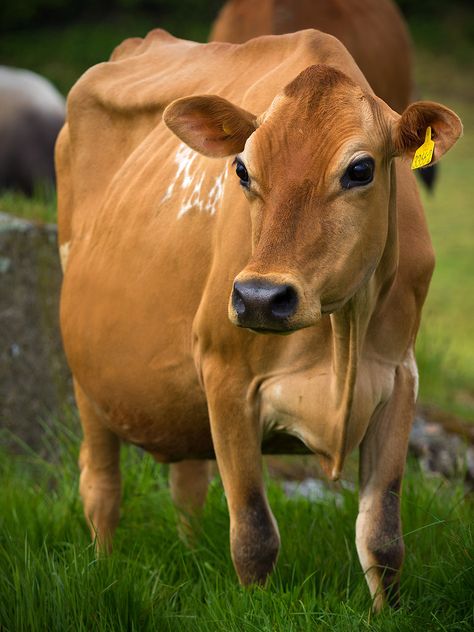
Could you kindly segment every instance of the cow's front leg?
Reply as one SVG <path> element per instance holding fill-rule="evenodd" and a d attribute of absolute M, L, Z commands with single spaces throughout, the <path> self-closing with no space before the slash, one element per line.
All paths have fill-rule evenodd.
<path fill-rule="evenodd" d="M 261 445 L 261 433 L 256 415 L 247 401 L 243 389 L 241 393 L 233 392 L 231 380 L 219 370 L 220 379 L 208 380 L 206 386 L 212 435 L 215 453 L 227 500 L 230 518 L 230 542 L 232 559 L 240 581 L 244 585 L 255 583 L 263 583 L 275 565 L 279 550 L 280 540 L 277 526 L 268 503 L 263 483 Z"/>
<path fill-rule="evenodd" d="M 360 448 L 360 487 L 359 510 L 356 526 L 356 543 L 360 561 L 366 577 L 373 600 L 373 609 L 378 612 L 385 603 L 397 608 L 399 604 L 399 579 L 404 556 L 404 546 L 401 528 L 400 511 L 400 491 L 406 456 L 409 435 L 414 412 L 416 381 L 414 371 L 416 365 L 397 367 L 395 379 L 395 387 L 390 400 L 374 417 Z"/>
<path fill-rule="evenodd" d="M 93 405 L 75 382 L 76 400 L 80 414 L 84 437 L 80 452 L 79 463 L 81 471 L 80 480 L 80 493 L 83 501 L 84 511 L 90 530 L 98 551 L 103 552 L 110 552 L 112 545 L 112 538 L 119 520 L 121 493 L 120 462 L 120 441 L 117 436 L 104 426 Z"/>

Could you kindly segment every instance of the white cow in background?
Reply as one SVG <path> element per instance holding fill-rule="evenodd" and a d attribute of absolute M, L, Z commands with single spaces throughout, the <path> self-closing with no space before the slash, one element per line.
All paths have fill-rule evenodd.
<path fill-rule="evenodd" d="M 0 190 L 9 189 L 21 191 L 28 195 L 32 195 L 37 185 L 54 183 L 54 147 L 57 135 L 64 122 L 65 114 L 65 101 L 63 97 L 49 81 L 39 75 L 27 70 L 0 66 Z"/>

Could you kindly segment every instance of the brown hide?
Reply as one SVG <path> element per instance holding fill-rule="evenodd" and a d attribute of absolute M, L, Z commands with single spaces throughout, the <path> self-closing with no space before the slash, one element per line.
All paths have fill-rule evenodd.
<path fill-rule="evenodd" d="M 314 450 L 332 479 L 339 476 L 346 455 L 361 443 L 361 509 L 357 530 L 357 547 L 377 609 L 392 592 L 403 557 L 398 514 L 398 496 L 415 399 L 416 379 L 413 345 L 434 262 L 424 215 L 408 163 L 394 156 L 411 156 L 425 135 L 419 124 L 432 125 L 439 158 L 462 132 L 456 115 L 436 104 L 415 104 L 402 118 L 374 95 L 349 53 L 333 36 L 309 30 L 288 35 L 257 38 L 242 45 L 221 43 L 199 44 L 179 40 L 162 31 L 153 31 L 143 40 L 127 40 L 114 52 L 111 62 L 92 67 L 78 82 L 69 96 L 67 121 L 57 146 L 60 247 L 65 270 L 61 302 L 61 324 L 66 354 L 74 376 L 84 435 L 81 457 L 81 492 L 93 535 L 107 548 L 117 522 L 120 493 L 118 438 L 143 446 L 159 460 L 173 462 L 171 480 L 172 494 L 180 510 L 193 511 L 204 502 L 206 469 L 191 460 L 216 456 L 229 504 L 232 557 L 241 582 L 264 581 L 276 560 L 280 538 L 263 489 L 260 451 Z M 286 324 L 286 335 L 258 335 L 241 326 L 230 299 L 235 278 L 275 282 L 290 280 L 298 294 L 298 310 Z M 366 186 L 344 186 L 349 166 L 362 155 L 374 160 L 375 176 Z M 250 185 L 243 190 L 231 164 L 236 150 L 250 172 Z M 394 513 L 384 519 L 383 507 Z"/>
<path fill-rule="evenodd" d="M 395 110 L 401 113 L 413 98 L 411 46 L 408 30 L 398 9 L 392 0 L 228 0 L 215 21 L 209 37 L 210 41 L 241 43 L 261 35 L 290 33 L 309 28 L 314 28 L 337 37 L 348 49 L 376 94 Z"/>

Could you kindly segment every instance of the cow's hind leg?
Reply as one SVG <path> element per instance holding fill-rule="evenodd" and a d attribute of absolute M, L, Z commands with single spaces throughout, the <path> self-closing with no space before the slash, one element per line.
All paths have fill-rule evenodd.
<path fill-rule="evenodd" d="M 192 534 L 192 527 L 193 519 L 198 516 L 204 505 L 206 499 L 209 480 L 209 462 L 204 460 L 187 460 L 180 462 L 171 464 L 169 478 L 170 490 L 173 501 L 178 511 L 181 525 L 181 534 L 185 537 Z"/>
<path fill-rule="evenodd" d="M 84 437 L 80 452 L 79 464 L 81 469 L 80 482 L 80 493 L 83 501 L 84 511 L 92 536 L 96 543 L 97 550 L 107 552 L 111 550 L 112 537 L 119 520 L 121 493 L 121 486 L 119 462 L 120 454 L 120 441 L 117 436 L 104 426 L 92 404 L 76 383 L 75 387 L 76 399 L 80 414 Z"/>
<path fill-rule="evenodd" d="M 400 512 L 400 491 L 406 456 L 409 435 L 414 412 L 416 381 L 415 376 L 416 365 L 403 365 L 396 369 L 395 386 L 391 399 L 374 417 L 360 448 L 360 487 L 359 510 L 356 526 L 356 541 L 359 558 L 365 574 L 373 600 L 374 611 L 379 611 L 387 601 L 393 607 L 399 606 L 399 576 L 404 557 L 404 546 L 401 529 Z"/>

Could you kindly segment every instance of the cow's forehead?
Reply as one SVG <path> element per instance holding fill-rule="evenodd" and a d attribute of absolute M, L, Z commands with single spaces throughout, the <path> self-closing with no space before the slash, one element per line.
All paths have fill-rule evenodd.
<path fill-rule="evenodd" d="M 276 97 L 270 107 L 260 118 L 261 125 L 250 140 L 244 153 L 251 163 L 279 163 L 286 160 L 298 169 L 326 167 L 335 161 L 343 161 L 353 153 L 370 151 L 380 145 L 381 138 L 377 138 L 380 128 L 376 102 L 347 76 L 335 69 L 322 65 L 308 67 Z"/>
<path fill-rule="evenodd" d="M 312 110 L 316 109 L 319 105 L 327 96 L 331 96 L 334 90 L 344 88 L 348 89 L 353 88 L 359 89 L 356 83 L 347 75 L 334 67 L 323 64 L 316 64 L 308 67 L 297 75 L 284 89 L 283 92 L 286 96 L 305 100 Z"/>

